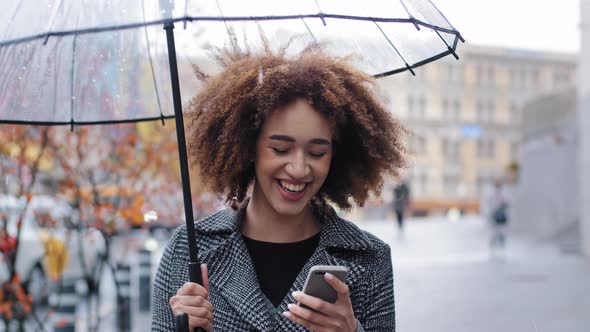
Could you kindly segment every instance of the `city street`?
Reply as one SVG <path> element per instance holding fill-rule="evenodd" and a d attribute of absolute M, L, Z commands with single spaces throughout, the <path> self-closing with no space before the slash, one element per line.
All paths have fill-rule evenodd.
<path fill-rule="evenodd" d="M 435 331 L 439 332 L 456 331 L 530 331 L 541 332 L 548 331 L 571 332 L 586 331 L 590 323 L 590 278 L 590 260 L 577 255 L 560 253 L 556 245 L 535 242 L 522 238 L 509 237 L 507 248 L 503 256 L 499 253 L 491 258 L 488 248 L 488 227 L 481 219 L 468 217 L 456 222 L 435 219 L 416 221 L 407 224 L 403 234 L 398 232 L 393 222 L 376 221 L 361 223 L 361 227 L 374 233 L 392 246 L 395 280 L 397 323 L 398 331 L 409 332 Z"/>
<path fill-rule="evenodd" d="M 407 332 L 435 331 L 439 332 L 476 331 L 480 332 L 495 331 L 573 332 L 584 331 L 590 324 L 590 318 L 587 314 L 590 310 L 590 260 L 575 254 L 561 253 L 556 245 L 536 242 L 520 237 L 509 237 L 506 252 L 491 255 L 488 248 L 488 227 L 483 221 L 475 217 L 465 217 L 454 223 L 441 218 L 419 219 L 408 221 L 403 232 L 397 231 L 397 225 L 391 220 L 378 220 L 359 222 L 360 227 L 373 233 L 391 245 L 392 249 L 395 278 L 397 325 L 398 331 Z M 100 320 L 99 331 L 116 331 L 116 294 L 111 272 L 105 271 L 101 286 Z M 138 267 L 131 266 L 131 326 L 133 331 L 148 331 L 152 320 L 148 312 L 140 312 L 138 304 Z M 76 321 L 77 331 L 88 331 L 87 303 L 80 300 L 77 310 Z M 165 241 L 161 240 L 153 255 L 153 272 Z M 30 330 L 37 330 L 37 324 L 29 322 Z M 48 316 L 46 327 L 51 326 L 52 315 Z M 137 262 L 137 257 L 130 254 L 127 259 Z M 118 242 L 113 250 L 119 250 L 123 242 Z"/>

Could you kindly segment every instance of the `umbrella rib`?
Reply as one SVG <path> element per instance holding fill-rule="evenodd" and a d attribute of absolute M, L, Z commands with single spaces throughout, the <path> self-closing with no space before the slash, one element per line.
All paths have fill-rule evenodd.
<path fill-rule="evenodd" d="M 437 60 L 451 54 L 451 52 L 447 50 L 424 60 L 416 63 L 412 65 L 412 68 L 416 68 L 426 64 L 433 61 Z M 380 78 L 393 75 L 407 70 L 407 68 L 403 67 L 401 68 L 373 75 L 374 78 Z"/>
<path fill-rule="evenodd" d="M 53 36 L 63 36 L 77 34 L 83 34 L 96 33 L 117 30 L 124 30 L 136 28 L 147 25 L 159 25 L 167 22 L 194 21 L 254 21 L 259 20 L 263 21 L 268 20 L 287 20 L 305 18 L 328 18 L 359 21 L 370 21 L 386 23 L 413 23 L 427 27 L 438 31 L 456 35 L 463 41 L 463 39 L 458 31 L 429 24 L 413 18 L 391 18 L 354 16 L 350 15 L 328 14 L 321 13 L 319 14 L 289 15 L 277 16 L 246 16 L 224 17 L 223 18 L 206 16 L 204 17 L 183 17 L 170 20 L 166 19 L 155 20 L 142 23 L 134 23 L 108 26 L 80 29 L 49 32 L 41 33 L 29 36 L 7 40 L 0 42 L 0 47 L 2 46 L 30 41 L 37 39 L 44 39 Z"/>
<path fill-rule="evenodd" d="M 446 22 L 452 29 L 458 32 L 458 31 L 450 22 L 446 17 L 431 0 L 427 0 L 438 13 Z M 460 41 L 461 40 L 462 42 L 466 42 L 465 41 L 459 32 L 457 35 Z M 457 42 L 457 40 L 454 41 Z M 456 47 L 456 44 L 455 45 Z"/>
<path fill-rule="evenodd" d="M 313 33 L 310 28 L 306 22 L 304 18 L 301 18 L 301 20 L 303 23 L 308 32 L 311 36 L 314 41 L 315 44 L 319 44 L 319 41 Z"/>
<path fill-rule="evenodd" d="M 152 58 L 150 45 L 148 35 L 147 26 L 148 25 L 144 26 L 144 30 L 149 61 L 151 73 L 155 91 L 157 103 L 159 111 L 162 124 L 163 126 L 165 123 L 161 105 L 161 101 L 159 97 L 159 92 L 153 64 L 153 60 Z M 142 0 L 142 12 L 145 23 L 145 0 Z"/>
<path fill-rule="evenodd" d="M 237 41 L 235 35 L 232 34 L 231 30 L 228 25 L 226 20 L 224 19 L 224 15 L 220 5 L 218 1 L 216 0 L 215 0 L 217 8 L 220 14 L 225 27 L 228 34 L 229 39 L 230 37 L 230 42 L 233 48 L 233 49 L 237 51 L 239 49 L 237 43 Z"/>
<path fill-rule="evenodd" d="M 145 122 L 161 120 L 161 117 L 150 117 L 148 118 L 125 119 L 121 120 L 95 121 L 79 122 L 73 123 L 77 126 L 96 125 L 117 124 L 130 123 Z M 53 122 L 49 121 L 40 121 L 18 120 L 8 120 L 0 119 L 0 124 L 34 125 L 45 126 L 72 125 L 71 121 L 57 121 Z M 174 118 L 174 115 L 167 116 L 163 116 L 164 119 L 170 119 Z"/>
<path fill-rule="evenodd" d="M 397 54 L 401 59 L 404 63 L 406 67 L 411 73 L 413 76 L 417 76 L 412 68 L 408 63 L 404 57 L 397 48 L 387 35 L 382 29 L 380 25 L 376 22 L 374 22 L 374 23 L 385 38 L 390 46 L 394 49 Z"/>
<path fill-rule="evenodd" d="M 318 0 L 315 0 L 316 6 L 318 10 L 318 14 L 320 15 L 320 18 L 324 26 L 326 26 L 327 25 L 320 6 L 318 2 Z"/>
<path fill-rule="evenodd" d="M 188 0 L 185 0 L 185 5 L 184 16 L 187 17 L 188 17 Z M 186 30 L 187 24 L 187 19 L 183 20 L 183 29 Z M 144 18 L 144 23 L 145 21 L 145 16 Z"/>
<path fill-rule="evenodd" d="M 447 47 L 448 51 L 454 56 L 456 60 L 459 60 L 459 58 L 455 51 L 447 42 L 441 35 L 438 31 L 435 30 L 436 33 L 443 42 Z M 456 45 L 456 40 L 455 43 Z"/>
<path fill-rule="evenodd" d="M 54 24 L 57 14 L 63 3 L 63 0 L 59 0 L 59 4 L 56 6 L 55 6 L 50 18 L 49 22 L 46 29 L 47 31 L 51 31 L 52 28 Z M 46 44 L 50 36 L 49 34 L 48 34 L 44 41 L 43 45 L 47 45 Z"/>

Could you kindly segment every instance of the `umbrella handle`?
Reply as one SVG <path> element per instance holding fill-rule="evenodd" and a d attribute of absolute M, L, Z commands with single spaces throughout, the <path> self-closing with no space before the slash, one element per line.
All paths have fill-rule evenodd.
<path fill-rule="evenodd" d="M 203 283 L 202 280 L 200 264 L 193 262 L 189 262 L 188 266 L 189 280 L 196 283 L 201 284 Z M 175 316 L 176 322 L 176 332 L 190 332 L 189 328 L 188 315 L 185 313 L 180 313 Z M 194 328 L 193 332 L 206 332 L 201 328 Z"/>
<path fill-rule="evenodd" d="M 175 331 L 178 332 L 190 332 L 189 329 L 188 315 L 185 313 L 180 313 L 175 316 L 176 322 L 176 326 Z M 196 328 L 192 331 L 197 332 L 204 332 L 204 329 L 200 328 Z"/>

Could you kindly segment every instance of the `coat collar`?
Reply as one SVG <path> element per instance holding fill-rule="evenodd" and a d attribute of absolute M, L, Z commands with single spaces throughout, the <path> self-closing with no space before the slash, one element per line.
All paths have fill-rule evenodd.
<path fill-rule="evenodd" d="M 374 243 L 355 225 L 350 222 L 339 217 L 331 206 L 326 212 L 318 216 L 321 224 L 320 245 L 329 248 L 353 250 L 361 251 L 375 249 Z M 237 210 L 226 209 L 216 213 L 202 220 L 195 223 L 197 234 L 228 234 L 239 232 L 240 225 L 244 218 L 246 209 L 245 206 Z"/>
<path fill-rule="evenodd" d="M 210 285 L 217 288 L 225 301 L 234 308 L 240 317 L 258 330 L 263 331 L 273 330 L 277 325 L 283 330 L 296 329 L 292 322 L 280 314 L 287 309 L 287 304 L 296 302 L 290 294 L 294 291 L 302 289 L 309 269 L 315 265 L 339 265 L 348 267 L 347 284 L 354 285 L 360 280 L 360 276 L 365 272 L 365 268 L 355 263 L 338 257 L 332 254 L 333 249 L 356 250 L 354 251 L 371 250 L 374 246 L 370 239 L 352 223 L 339 218 L 332 209 L 320 219 L 322 224 L 319 244 L 317 249 L 300 272 L 288 293 L 278 308 L 274 308 L 270 302 L 261 291 L 251 259 L 239 231 L 239 227 L 245 216 L 245 207 L 237 210 L 224 210 L 195 223 L 197 235 L 201 261 L 208 264 Z"/>

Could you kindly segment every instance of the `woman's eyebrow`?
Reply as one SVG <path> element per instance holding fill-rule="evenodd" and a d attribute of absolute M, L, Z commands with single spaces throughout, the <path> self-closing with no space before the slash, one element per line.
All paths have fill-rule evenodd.
<path fill-rule="evenodd" d="M 286 135 L 275 134 L 269 137 L 269 139 L 294 143 L 297 141 L 294 138 Z M 331 145 L 331 143 L 329 140 L 321 138 L 315 138 L 309 141 L 310 144 L 327 145 Z"/>
<path fill-rule="evenodd" d="M 331 145 L 330 141 L 326 139 L 320 138 L 315 138 L 310 141 L 310 144 L 329 145 Z"/>
<path fill-rule="evenodd" d="M 274 140 L 284 141 L 289 142 L 296 142 L 296 140 L 290 136 L 284 135 L 275 134 L 270 136 L 269 139 Z"/>

